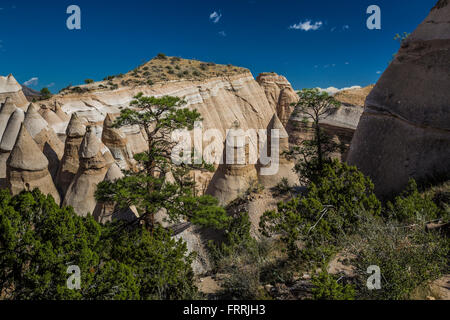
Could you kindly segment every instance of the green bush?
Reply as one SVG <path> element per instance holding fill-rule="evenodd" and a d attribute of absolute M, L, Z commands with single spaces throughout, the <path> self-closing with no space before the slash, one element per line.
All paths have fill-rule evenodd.
<path fill-rule="evenodd" d="M 388 300 L 408 299 L 411 293 L 417 288 L 449 272 L 448 260 L 449 250 L 449 240 L 437 232 L 426 232 L 424 226 L 406 227 L 395 222 L 384 222 L 380 219 L 375 219 L 368 217 L 359 234 L 352 238 L 348 246 L 356 257 L 352 263 L 356 268 L 359 286 L 358 291 L 358 298 L 363 299 Z M 366 283 L 368 277 L 367 268 L 372 265 L 379 266 L 381 273 L 381 290 L 368 290 Z"/>
<path fill-rule="evenodd" d="M 312 276 L 312 283 L 314 287 L 312 291 L 314 299 L 319 300 L 355 300 L 355 290 L 351 284 L 341 284 L 331 275 L 327 271 L 322 271 L 316 276 Z"/>
<path fill-rule="evenodd" d="M 84 80 L 85 84 L 89 84 L 94 83 L 94 80 L 92 79 L 86 79 Z"/>
<path fill-rule="evenodd" d="M 1 190 L 0 195 L 0 290 L 6 299 L 57 300 L 74 299 L 187 299 L 196 297 L 196 291 L 191 264 L 194 255 L 187 255 L 186 243 L 172 239 L 170 233 L 160 228 L 155 229 L 153 235 L 142 227 L 124 229 L 120 223 L 100 225 L 90 216 L 85 218 L 77 216 L 71 207 L 60 208 L 51 196 L 44 196 L 37 190 L 12 197 L 7 190 Z M 81 290 L 68 290 L 66 283 L 70 275 L 65 272 L 70 265 L 79 265 L 81 272 Z"/>
<path fill-rule="evenodd" d="M 304 242 L 304 254 L 308 255 L 310 260 L 315 252 L 308 252 L 308 248 L 323 256 L 329 256 L 333 251 L 333 246 L 337 244 L 341 236 L 354 233 L 359 229 L 361 212 L 367 212 L 375 216 L 381 215 L 381 204 L 373 193 L 374 188 L 373 183 L 354 167 L 335 161 L 330 164 L 325 164 L 322 176 L 317 180 L 317 184 L 311 183 L 307 194 L 304 198 L 297 197 L 287 202 L 278 203 L 278 210 L 265 212 L 260 221 L 260 230 L 266 236 L 279 234 L 282 241 L 286 243 L 289 253 L 291 257 L 298 257 L 301 252 L 299 248 L 299 241 Z"/>
<path fill-rule="evenodd" d="M 387 218 L 391 219 L 395 219 L 401 222 L 408 223 L 415 223 L 419 222 L 424 223 L 437 219 L 439 215 L 439 208 L 428 195 L 421 195 L 418 191 L 416 182 L 412 179 L 409 183 L 407 188 L 400 196 L 396 197 L 393 203 L 389 202 L 387 205 Z"/>

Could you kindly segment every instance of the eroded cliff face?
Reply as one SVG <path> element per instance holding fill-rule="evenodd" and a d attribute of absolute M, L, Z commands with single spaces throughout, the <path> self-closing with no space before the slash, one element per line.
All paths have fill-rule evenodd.
<path fill-rule="evenodd" d="M 401 48 L 393 61 L 384 73 L 366 100 L 365 109 L 351 145 L 348 162 L 358 167 L 373 179 L 378 196 L 388 196 L 400 192 L 411 178 L 421 181 L 448 178 L 450 171 L 450 22 L 450 4 L 446 1 L 439 1 L 422 24 L 403 42 Z"/>
<path fill-rule="evenodd" d="M 292 87 L 289 81 L 283 76 L 279 75 L 275 73 L 263 73 L 258 76 L 256 80 L 264 90 L 266 96 L 269 103 L 276 111 L 279 118 L 284 127 L 286 126 L 291 115 L 294 109 L 293 103 L 297 103 L 299 99 L 298 96 Z"/>

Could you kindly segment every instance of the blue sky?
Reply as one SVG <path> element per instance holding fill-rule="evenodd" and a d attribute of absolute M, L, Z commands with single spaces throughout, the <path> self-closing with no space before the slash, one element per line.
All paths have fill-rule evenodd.
<path fill-rule="evenodd" d="M 178 56 L 225 64 L 229 63 L 249 68 L 255 77 L 262 72 L 273 71 L 286 76 L 296 89 L 307 87 L 346 87 L 356 85 L 364 86 L 375 83 L 400 45 L 392 39 L 396 33 L 411 32 L 421 23 L 437 0 L 311 0 L 244 0 L 202 1 L 198 0 L 178 1 L 129 0 L 125 1 L 86 0 L 45 0 L 39 1 L 1 0 L 0 7 L 0 76 L 12 73 L 20 83 L 37 78 L 30 86 L 36 90 L 48 85 L 54 93 L 69 84 L 81 84 L 85 78 L 100 80 L 109 75 L 127 72 L 162 51 L 170 56 Z M 74 3 L 81 8 L 81 30 L 69 31 L 66 26 L 66 8 Z M 381 9 L 382 30 L 370 30 L 366 29 L 367 6 L 377 4 Z M 319 27 L 307 31 L 289 27 L 302 25 Z"/>

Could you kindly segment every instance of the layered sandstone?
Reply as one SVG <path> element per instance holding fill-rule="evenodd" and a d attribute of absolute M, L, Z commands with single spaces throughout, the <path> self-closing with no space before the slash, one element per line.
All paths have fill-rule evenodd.
<path fill-rule="evenodd" d="M 448 178 L 450 174 L 450 61 L 450 5 L 447 0 L 440 0 L 425 20 L 403 43 L 397 55 L 367 98 L 364 111 L 351 145 L 348 161 L 359 168 L 373 180 L 377 194 L 381 196 L 388 196 L 403 189 L 410 178 L 422 181 Z"/>
<path fill-rule="evenodd" d="M 272 108 L 276 110 L 277 114 L 281 121 L 285 127 L 295 107 L 292 104 L 298 103 L 298 96 L 287 79 L 284 76 L 278 75 L 275 73 L 261 73 L 256 80 L 264 90 L 266 96 L 268 101 Z"/>
<path fill-rule="evenodd" d="M 63 205 L 68 206 L 72 206 L 77 214 L 81 216 L 85 216 L 93 213 L 96 206 L 95 193 L 97 184 L 103 181 L 109 168 L 114 161 L 111 155 L 105 146 L 100 141 L 97 137 L 93 128 L 88 126 L 79 151 L 80 162 L 78 171 L 67 191 L 64 200 Z"/>
<path fill-rule="evenodd" d="M 56 202 L 60 203 L 60 197 L 48 170 L 48 160 L 28 132 L 25 125 L 22 125 L 16 142 L 7 161 L 7 180 L 8 186 L 13 195 L 17 194 L 24 190 L 32 190 L 37 188 L 44 194 L 48 194 L 52 195 Z"/>

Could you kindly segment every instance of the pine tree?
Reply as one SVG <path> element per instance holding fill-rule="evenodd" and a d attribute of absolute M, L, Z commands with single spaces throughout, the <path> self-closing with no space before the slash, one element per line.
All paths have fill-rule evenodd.
<path fill-rule="evenodd" d="M 195 122 L 201 120 L 200 114 L 196 111 L 181 107 L 185 102 L 178 98 L 166 96 L 160 98 L 146 97 L 140 92 L 131 103 L 129 108 L 122 110 L 120 115 L 115 121 L 114 126 L 118 128 L 127 125 L 138 126 L 145 134 L 148 149 L 144 152 L 135 155 L 134 159 L 138 162 L 137 170 L 125 172 L 125 177 L 113 182 L 103 182 L 98 185 L 96 195 L 97 201 L 114 202 L 124 209 L 134 204 L 138 211 L 141 219 L 151 232 L 155 227 L 155 215 L 160 209 L 165 209 L 171 221 L 175 221 L 181 218 L 188 219 L 193 223 L 208 227 L 222 228 L 226 225 L 229 219 L 224 209 L 218 206 L 217 200 L 210 196 L 194 196 L 195 183 L 189 176 L 189 171 L 195 167 L 186 164 L 174 165 L 171 161 L 171 153 L 176 143 L 171 141 L 171 136 L 174 130 L 181 129 L 192 130 Z M 166 177 L 169 172 L 173 175 L 173 181 L 169 183 Z"/>

